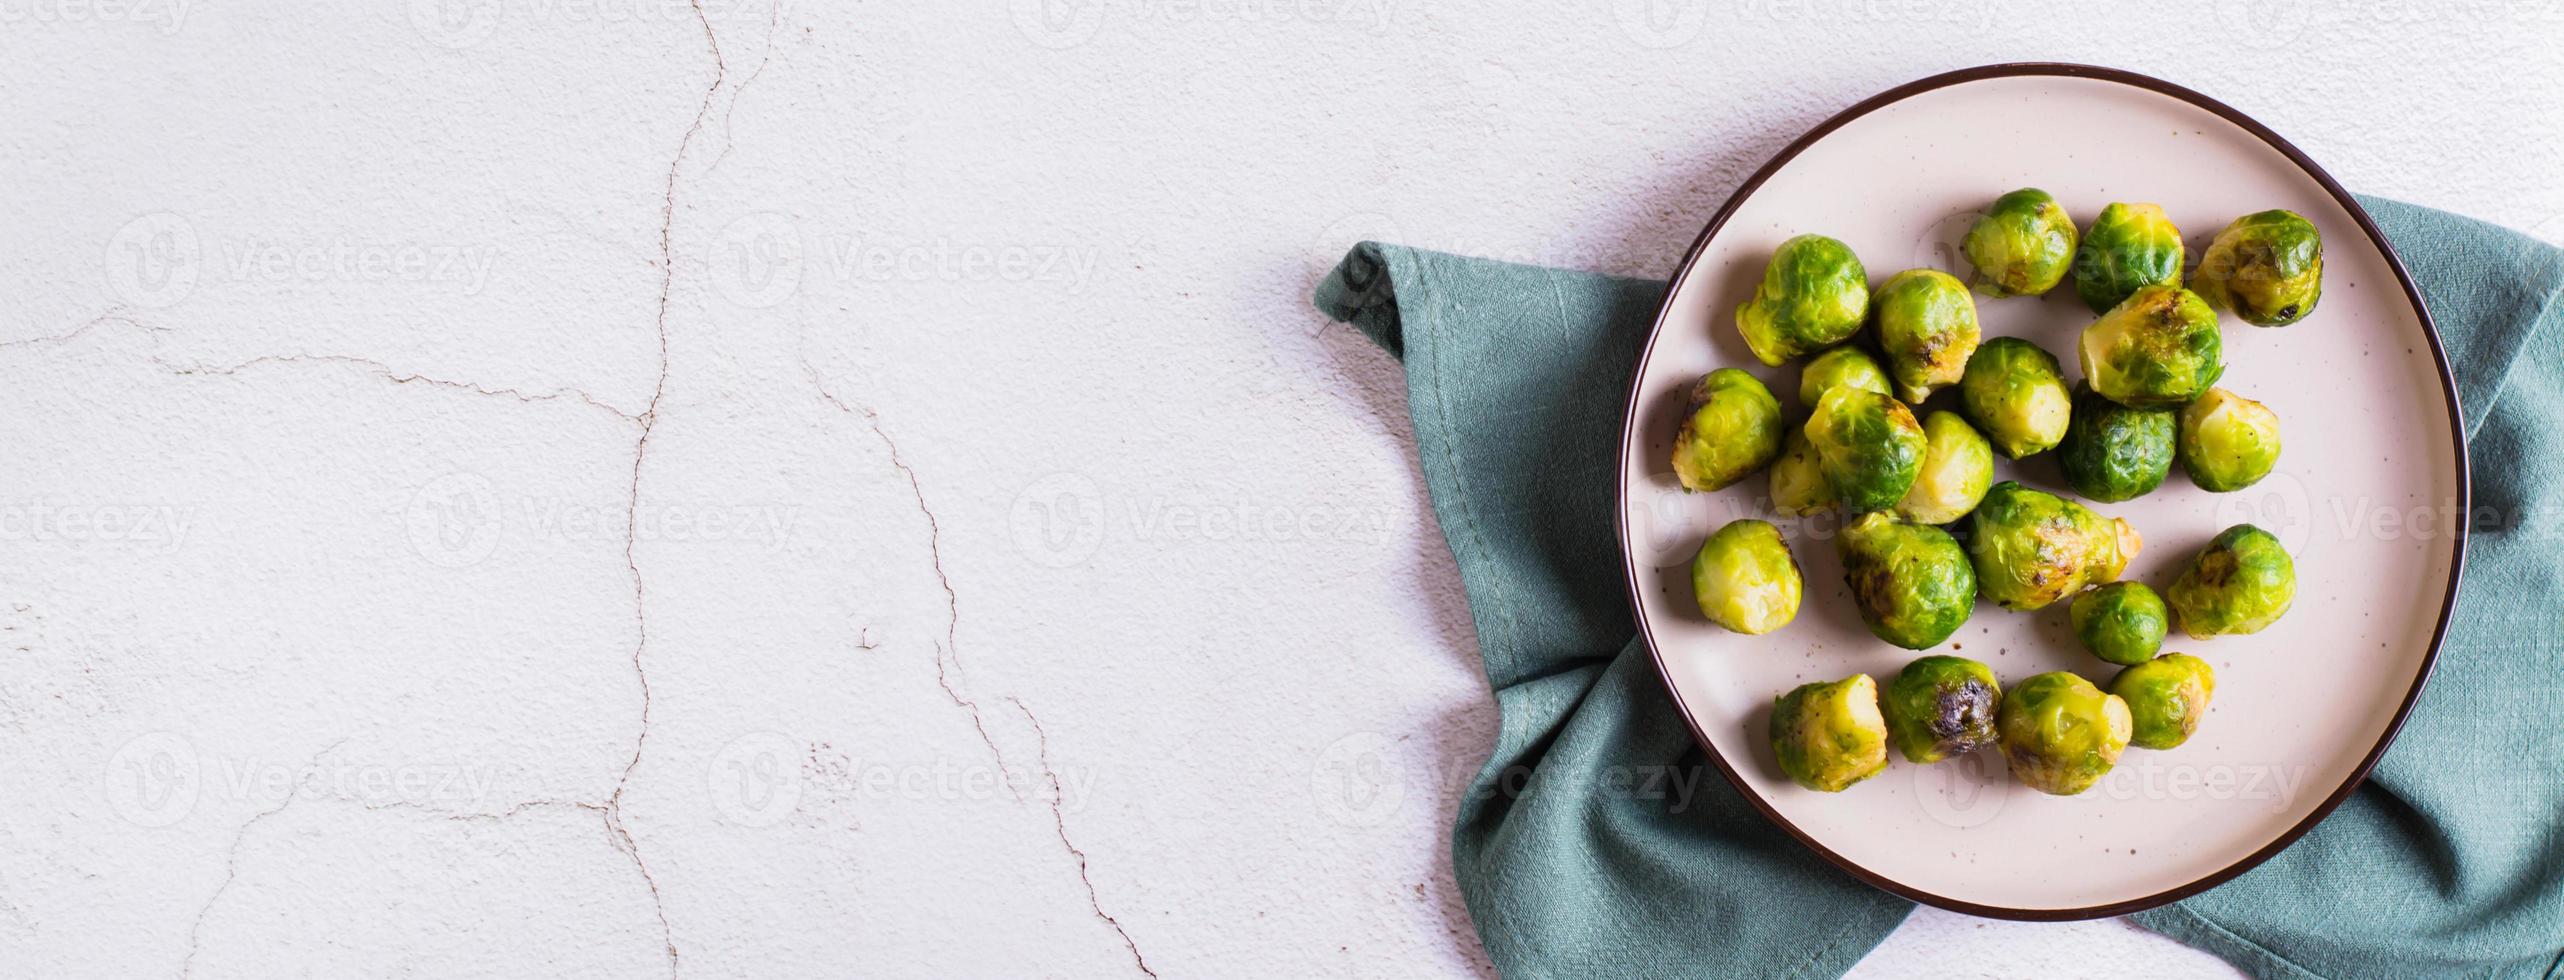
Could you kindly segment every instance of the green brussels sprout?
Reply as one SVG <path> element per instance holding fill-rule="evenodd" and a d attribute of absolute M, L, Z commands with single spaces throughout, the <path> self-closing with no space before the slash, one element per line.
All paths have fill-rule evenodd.
<path fill-rule="evenodd" d="M 1788 433 L 1785 451 L 1769 470 L 1770 492 L 1775 509 L 1788 516 L 1806 516 L 1834 509 L 1838 501 L 1822 470 L 1818 455 L 1802 429 L 1793 429 Z"/>
<path fill-rule="evenodd" d="M 1761 382 L 1741 369 L 1721 368 L 1705 376 L 1692 391 L 1685 418 L 1676 436 L 1672 459 L 1673 470 L 1681 486 L 1691 491 L 1713 491 L 1726 487 L 1770 463 L 1780 452 L 1784 430 L 1779 402 Z"/>
<path fill-rule="evenodd" d="M 1993 452 L 1986 439 L 1954 412 L 1936 411 L 1923 420 L 1926 448 L 1923 464 L 1914 483 L 1893 508 L 1900 517 L 1917 523 L 1935 525 L 1949 524 L 1965 516 L 1983 498 L 1993 479 Z"/>
<path fill-rule="evenodd" d="M 1891 393 L 1888 377 L 1885 372 L 1870 355 L 1856 347 L 1844 346 L 1830 349 L 1810 360 L 1802 369 L 1799 396 L 1802 405 L 1812 408 L 1819 400 L 1826 389 L 1839 385 L 1848 385 L 1883 394 Z"/>
<path fill-rule="evenodd" d="M 2165 480 L 2175 456 L 2175 413 L 2169 410 L 2127 408 L 2098 395 L 2087 387 L 2077 386 L 2069 427 L 2059 448 L 2059 460 L 2069 485 L 2082 497 L 2103 502 L 2126 501 L 2153 491 Z"/>
<path fill-rule="evenodd" d="M 1901 500 L 1919 475 L 1928 443 L 1923 430 L 1906 406 L 1885 394 L 1840 385 L 1825 392 L 1803 430 L 1818 455 L 1821 470 L 1841 505 L 1855 512 L 1886 509 Z"/>
<path fill-rule="evenodd" d="M 1878 638 L 1907 649 L 1926 649 L 1942 643 L 1968 619 L 1976 596 L 1976 577 L 1965 552 L 1947 532 L 1934 526 L 1901 522 L 1884 513 L 1873 512 L 1854 521 L 1837 537 L 1837 550 L 1855 604 L 1865 624 Z"/>
<path fill-rule="evenodd" d="M 2261 326 L 2286 326 L 2312 313 L 2320 298 L 2323 263 L 2321 239 L 2316 227 L 2302 216 L 2287 210 L 2270 210 L 2238 218 L 2219 233 L 2204 252 L 2191 280 L 2193 289 L 2215 308 L 2230 310 L 2246 322 Z"/>
<path fill-rule="evenodd" d="M 1770 736 L 1781 770 L 1804 788 L 1835 793 L 1885 770 L 1887 731 L 1879 706 L 1876 683 L 1866 674 L 1857 674 L 1843 680 L 1805 684 L 1777 698 L 1770 723 Z"/>
<path fill-rule="evenodd" d="M 1778 366 L 1795 357 L 1842 342 L 1856 333 L 1866 316 L 1868 300 L 1866 271 L 1849 247 L 1836 239 L 1810 234 L 1790 238 L 1774 252 L 1755 297 L 1737 308 L 1735 322 L 1754 355 L 1767 365 Z"/>
<path fill-rule="evenodd" d="M 2083 592 L 2075 598 L 2069 608 L 2071 625 L 2086 648 L 2101 660 L 2120 665 L 2140 664 L 2155 657 L 2168 631 L 2169 615 L 2164 602 L 2152 589 L 2140 582 L 2114 582 Z"/>
<path fill-rule="evenodd" d="M 1880 702 L 1892 742 L 1910 763 L 1931 764 L 1996 743 L 1996 718 L 2002 695 L 1995 675 L 1987 665 L 1971 659 L 1945 655 L 1921 657 L 1908 664 L 1888 685 Z"/>
<path fill-rule="evenodd" d="M 1896 395 L 1907 402 L 1919 404 L 1936 389 L 1958 383 L 1981 338 L 1974 298 L 1957 278 L 1932 269 L 1913 269 L 1895 274 L 1872 295 L 1878 340 L 1898 389 Z"/>
<path fill-rule="evenodd" d="M 2111 693 L 2126 702 L 2132 719 L 2131 744 L 2148 749 L 2169 749 L 2179 746 L 2193 734 L 2205 713 L 2215 686 L 2214 672 L 2207 662 L 2179 652 L 2126 667 L 2111 681 Z"/>
<path fill-rule="evenodd" d="M 2181 410 L 2179 421 L 2178 454 L 2194 482 L 2202 489 L 2217 493 L 2239 490 L 2256 483 L 2271 471 L 2282 449 L 2277 415 L 2260 402 L 2246 399 L 2224 388 L 2213 388 Z"/>
<path fill-rule="evenodd" d="M 2223 531 L 2184 568 L 2164 596 L 2178 626 L 2193 638 L 2258 632 L 2280 618 L 2292 604 L 2295 580 L 2292 560 L 2276 537 L 2250 524 L 2239 524 Z"/>
<path fill-rule="evenodd" d="M 1962 250 L 1976 269 L 1975 289 L 1997 297 L 2044 294 L 2067 275 L 2077 244 L 2077 229 L 2064 208 L 2048 192 L 2026 187 L 2000 196 L 1966 233 Z"/>
<path fill-rule="evenodd" d="M 2006 337 L 1986 341 L 1969 360 L 1960 383 L 1962 404 L 1971 419 L 2008 458 L 2017 459 L 2055 447 L 2065 434 L 2071 413 L 2071 398 L 2056 358 L 2029 341 Z"/>
<path fill-rule="evenodd" d="M 1999 605 L 2014 610 L 2035 610 L 2081 590 L 2087 584 L 2115 580 L 2143 544 L 2125 520 L 2104 518 L 2075 503 L 2007 480 L 1992 487 L 1972 515 L 1968 547 L 1980 591 Z"/>
<path fill-rule="evenodd" d="M 1801 604 L 1802 576 L 1778 529 L 1768 522 L 1744 518 L 1727 524 L 1705 540 L 1693 562 L 1692 575 L 1695 598 L 1702 612 L 1713 622 L 1733 632 L 1754 635 L 1767 633 L 1791 622 Z"/>
<path fill-rule="evenodd" d="M 2160 207 L 2152 204 L 2113 203 L 2106 206 L 2084 234 L 2074 267 L 2077 293 L 2094 313 L 2105 313 L 2122 302 L 2138 288 L 2149 285 L 2180 285 L 2185 254 L 2180 232 Z"/>
<path fill-rule="evenodd" d="M 2082 369 L 2090 388 L 2112 401 L 2133 408 L 2168 408 L 2184 404 L 2206 391 L 2222 375 L 2221 334 L 2215 314 L 2198 295 L 2177 286 L 2144 286 L 2082 331 L 2079 347 Z"/>
<path fill-rule="evenodd" d="M 2072 673 L 2054 672 L 2036 675 L 2013 686 L 2004 696 L 1998 715 L 1999 744 L 2015 779 L 2034 790 L 2055 795 L 2074 795 L 2091 787 L 2114 766 L 2132 737 L 2132 719 L 2128 703 Z"/>

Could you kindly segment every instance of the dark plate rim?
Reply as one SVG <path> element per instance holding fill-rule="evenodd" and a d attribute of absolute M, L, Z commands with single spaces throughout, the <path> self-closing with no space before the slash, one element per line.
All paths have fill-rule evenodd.
<path fill-rule="evenodd" d="M 2281 153 L 2320 185 L 2350 215 L 2391 268 L 2421 326 L 2439 374 L 2449 418 L 2459 516 L 2471 514 L 2471 471 L 2457 386 L 2442 340 L 2423 298 L 2396 251 L 2358 201 L 2313 160 L 2273 130 L 2228 105 L 2183 86 L 2132 71 L 2070 63 L 2023 62 L 1986 65 L 1937 74 L 1888 89 L 1839 112 L 1800 136 L 1753 173 L 1711 218 L 1670 277 L 1629 384 L 1621 435 L 1621 458 L 1626 461 L 1640 436 L 1639 382 L 1665 328 L 1675 292 L 1725 223 L 1771 176 L 1825 136 L 1872 111 L 1922 93 L 1985 79 L 2044 76 L 2102 80 L 2131 86 L 2182 100 L 2231 122 Z M 2448 584 L 2431 642 L 2402 702 L 2381 735 L 2349 776 L 2301 821 L 2264 846 L 2216 872 L 2154 895 L 2113 903 L 2068 909 L 2018 908 L 1957 900 L 1890 880 L 1834 852 L 1775 810 L 1719 751 L 1683 701 L 1641 603 L 1642 577 L 1628 522 L 1629 478 L 1625 465 L 1616 478 L 1616 524 L 1632 613 L 1661 681 L 1696 741 L 1731 784 L 1765 817 L 1832 864 L 1873 887 L 1938 908 L 1983 917 L 2027 921 L 2068 921 L 2126 915 L 2179 901 L 2233 879 L 2286 849 L 2334 811 L 2363 781 L 2395 739 L 2430 678 L 2445 640 L 2462 580 L 2470 519 L 2456 521 Z"/>

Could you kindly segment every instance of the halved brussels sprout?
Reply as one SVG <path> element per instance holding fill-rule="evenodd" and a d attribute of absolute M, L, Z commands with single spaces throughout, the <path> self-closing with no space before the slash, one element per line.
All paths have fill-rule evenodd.
<path fill-rule="evenodd" d="M 2175 457 L 2175 413 L 2169 410 L 2125 408 L 2080 385 L 2075 395 L 2072 417 L 2058 452 L 2067 483 L 2083 498 L 2106 502 L 2119 502 L 2147 494 L 2161 485 Z"/>
<path fill-rule="evenodd" d="M 1959 382 L 1981 337 L 1973 296 L 1957 278 L 1932 269 L 1911 269 L 1893 276 L 1872 295 L 1878 340 L 1901 399 L 1918 405 L 1937 389 Z"/>
<path fill-rule="evenodd" d="M 1771 258 L 1756 296 L 1736 309 L 1737 327 L 1755 356 L 1767 365 L 1779 366 L 1792 358 L 1845 341 L 1858 330 L 1867 313 L 1868 290 L 1865 270 L 1850 248 L 1838 240 L 1810 233 L 1784 241 Z"/>
<path fill-rule="evenodd" d="M 2193 734 L 2205 713 L 2215 686 L 2213 670 L 2207 662 L 2179 652 L 2127 667 L 2112 681 L 2111 692 L 2127 703 L 2132 720 L 2131 744 L 2157 750 L 2177 747 Z"/>
<path fill-rule="evenodd" d="M 2130 741 L 2133 721 L 2127 702 L 2072 673 L 2052 671 L 2023 680 L 2005 694 L 1998 715 L 1999 744 L 2015 779 L 2036 790 L 2056 796 L 2082 793 L 2109 772 Z"/>
<path fill-rule="evenodd" d="M 1965 552 L 1948 533 L 1934 526 L 1901 522 L 1884 513 L 1873 512 L 1854 521 L 1837 537 L 1837 549 L 1853 599 L 1864 623 L 1878 638 L 1907 649 L 1927 649 L 1944 641 L 1968 619 L 1976 596 L 1976 577 Z"/>
<path fill-rule="evenodd" d="M 1704 541 L 1692 565 L 1694 596 L 1702 612 L 1714 623 L 1735 632 L 1752 635 L 1764 634 L 1789 623 L 1798 611 L 1802 593 L 1802 576 L 1778 529 L 1767 521 L 1742 519 L 1727 524 Z"/>
<path fill-rule="evenodd" d="M 1991 486 L 1993 470 L 1993 452 L 1987 440 L 1954 412 L 1935 411 L 1924 419 L 1923 426 L 1927 444 L 1923 464 L 1912 486 L 1893 508 L 1899 516 L 1919 524 L 1941 525 L 1954 522 L 1973 510 Z"/>
<path fill-rule="evenodd" d="M 1864 673 L 1843 680 L 1805 684 L 1777 698 L 1770 723 L 1770 735 L 1781 770 L 1804 788 L 1836 793 L 1885 769 L 1887 763 L 1886 748 L 1887 734 L 1874 681 Z"/>
<path fill-rule="evenodd" d="M 1799 396 L 1801 404 L 1812 409 L 1818 402 L 1826 389 L 1839 385 L 1847 385 L 1883 394 L 1891 394 L 1888 375 L 1869 354 L 1856 347 L 1842 346 L 1827 350 L 1809 361 L 1802 369 Z"/>
<path fill-rule="evenodd" d="M 2192 287 L 2213 307 L 2230 310 L 2246 322 L 2261 326 L 2284 326 L 2296 322 L 2312 312 L 2320 299 L 2323 262 L 2320 233 L 2307 219 L 2289 210 L 2270 210 L 2240 217 L 2220 232 L 2205 251 L 2191 279 Z"/>
<path fill-rule="evenodd" d="M 1986 342 L 1971 356 L 1960 383 L 1962 405 L 1976 425 L 2007 458 L 2018 459 L 2054 447 L 2064 436 L 2071 414 L 2071 398 L 2056 358 L 2028 341 L 2004 336 Z"/>
<path fill-rule="evenodd" d="M 1788 434 L 1785 450 L 1769 469 L 1770 491 L 1775 509 L 1784 515 L 1805 516 L 1831 510 L 1837 506 L 1837 498 L 1822 470 L 1818 455 L 1802 429 L 1792 429 Z"/>
<path fill-rule="evenodd" d="M 2295 578 L 2292 560 L 2276 537 L 2250 524 L 2238 524 L 2223 531 L 2185 567 L 2164 596 L 2178 626 L 2193 638 L 2257 632 L 2283 616 L 2293 601 Z"/>
<path fill-rule="evenodd" d="M 2199 487 L 2212 492 L 2228 492 L 2242 489 L 2259 481 L 2271 471 L 2281 450 L 2278 416 L 2264 405 L 2222 388 L 2213 388 L 2180 411 L 2178 449 L 2185 468 Z"/>
<path fill-rule="evenodd" d="M 2141 664 L 2153 659 L 2169 630 L 2169 614 L 2163 601 L 2152 589 L 2140 582 L 2114 582 L 2083 592 L 2074 599 L 2069 608 L 2071 625 L 2086 648 L 2101 660 L 2120 665 Z"/>
<path fill-rule="evenodd" d="M 2152 204 L 2113 203 L 2106 206 L 2083 236 L 2075 267 L 2075 283 L 2078 294 L 2094 313 L 2106 313 L 2143 285 L 2180 285 L 2185 252 L 2180 232 L 2160 207 Z"/>
<path fill-rule="evenodd" d="M 2000 196 L 1970 228 L 1962 243 L 1963 251 L 1976 270 L 1975 288 L 1995 297 L 2042 294 L 2055 286 L 2068 272 L 2078 242 L 2075 225 L 2063 206 L 2045 191 L 2027 187 Z"/>
<path fill-rule="evenodd" d="M 1981 593 L 1998 604 L 2013 610 L 2035 610 L 2081 590 L 2087 584 L 2114 580 L 2143 544 L 2126 521 L 2102 517 L 2076 503 L 2008 480 L 1992 487 L 1974 512 L 1967 546 Z"/>
<path fill-rule="evenodd" d="M 1819 456 L 1820 468 L 1842 506 L 1855 512 L 1886 509 L 1900 500 L 1914 483 L 1920 471 L 1927 446 L 1927 437 L 1907 406 L 1886 395 L 1854 387 L 1840 386 L 1825 391 L 1803 430 Z"/>
<path fill-rule="evenodd" d="M 1931 764 L 1996 742 L 1996 718 L 2003 694 L 1992 670 L 1982 662 L 1947 655 L 1922 657 L 1911 662 L 1889 683 L 1882 699 L 1882 707 L 1892 741 L 1908 762 Z"/>
<path fill-rule="evenodd" d="M 1783 434 L 1780 403 L 1758 379 L 1740 369 L 1721 368 L 1705 376 L 1693 389 L 1683 422 L 1675 438 L 1671 465 L 1681 486 L 1691 491 L 1714 491 L 1727 486 L 1770 463 L 1780 452 Z"/>
<path fill-rule="evenodd" d="M 2214 311 L 2196 294 L 2176 286 L 2157 285 L 2141 287 L 2124 301 L 2084 329 L 2080 339 L 2081 368 L 2091 389 L 2114 402 L 2133 408 L 2168 408 L 2184 404 L 2206 391 L 2222 375 L 2221 334 Z"/>

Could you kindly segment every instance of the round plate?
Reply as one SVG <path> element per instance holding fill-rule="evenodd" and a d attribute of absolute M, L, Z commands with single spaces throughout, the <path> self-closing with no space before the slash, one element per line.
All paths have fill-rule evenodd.
<path fill-rule="evenodd" d="M 2291 144 L 2231 108 L 2175 85 L 2121 71 L 2073 65 L 1998 65 L 1935 76 L 1883 93 L 1828 120 L 1767 163 L 1709 223 L 1672 280 L 1631 389 L 1622 438 L 1619 529 L 1637 620 L 1672 696 L 1713 760 L 1770 819 L 1861 880 L 1910 898 L 1967 913 L 2028 920 L 2115 916 L 2172 901 L 2242 873 L 2311 828 L 2354 787 L 2384 750 L 2426 679 L 2457 591 L 2467 484 L 2456 391 L 2427 311 L 2392 250 L 2354 200 Z M 2083 227 L 2110 201 L 2159 203 L 2185 232 L 2191 261 L 2231 218 L 2274 207 L 2298 211 L 2321 229 L 2328 264 L 2320 308 L 2289 328 L 2257 328 L 2225 316 L 2226 387 L 2267 404 L 2280 416 L 2287 446 L 2273 475 L 2240 493 L 2207 494 L 2176 470 L 2154 494 L 2093 509 L 2132 521 L 2146 541 L 2126 576 L 2161 588 L 2221 528 L 2248 521 L 2276 533 L 2294 554 L 2300 584 L 2291 612 L 2260 634 L 2166 642 L 2214 664 L 2219 685 L 2199 733 L 2174 751 L 2129 750 L 2100 784 L 2078 797 L 2049 797 L 2012 783 L 1992 749 L 1927 767 L 1893 759 L 1887 771 L 1838 795 L 1802 790 L 1779 772 L 1765 731 L 1773 698 L 1799 684 L 1865 672 L 1883 682 L 1917 655 L 1871 637 L 1855 614 L 1831 541 L 1841 518 L 1777 516 L 1761 474 L 1714 494 L 1684 494 L 1670 477 L 1669 452 L 1689 385 L 1714 367 L 1745 367 L 1794 404 L 1798 367 L 1764 368 L 1749 355 L 1732 321 L 1777 244 L 1802 231 L 1828 234 L 1853 246 L 1876 283 L 1907 267 L 1969 273 L 1955 246 L 1980 207 L 2024 185 L 2050 190 Z M 1779 523 L 1807 579 L 1797 621 L 1765 637 L 1730 634 L 1704 620 L 1690 594 L 1687 562 L 1707 532 L 1742 516 Z M 2106 686 L 2116 669 L 2084 653 L 2066 625 L 2066 602 L 2023 614 L 1984 603 L 1939 652 L 1984 660 L 2007 685 L 2042 671 L 2071 670 Z M 1984 335 L 2028 338 L 2078 374 L 2074 340 L 2093 318 L 2067 283 L 2041 297 L 1977 298 Z M 2017 463 L 1998 460 L 1998 476 L 2070 496 L 2050 453 Z"/>

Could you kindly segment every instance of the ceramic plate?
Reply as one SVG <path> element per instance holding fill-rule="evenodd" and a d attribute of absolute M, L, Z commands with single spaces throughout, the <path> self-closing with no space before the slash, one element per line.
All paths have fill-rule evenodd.
<path fill-rule="evenodd" d="M 1622 440 L 1619 525 L 1636 614 L 1670 692 L 1710 755 L 1769 817 L 1818 852 L 1874 886 L 1957 911 L 2010 918 L 2065 919 L 2121 914 L 2179 899 L 2243 872 L 2307 831 L 2352 789 L 2384 750 L 2425 680 L 2456 593 L 2467 482 L 2455 390 L 2428 314 L 2392 251 L 2353 199 L 2294 147 L 2242 114 L 2189 90 L 2127 72 L 2068 65 L 1998 65 L 1933 77 L 1886 92 L 1829 120 L 1768 163 L 1711 221 L 1674 276 L 1634 381 Z M 2212 709 L 2195 737 L 2174 751 L 2130 749 L 2101 784 L 2077 797 L 2049 797 L 2012 783 L 1992 749 L 1929 767 L 1894 759 L 1886 772 L 1837 795 L 1802 790 L 1779 773 L 1765 730 L 1773 697 L 1801 683 L 1867 673 L 1883 682 L 1916 655 L 1871 637 L 1856 617 L 1831 543 L 1839 518 L 1786 519 L 1772 511 L 1761 474 L 1715 494 L 1682 493 L 1667 463 L 1688 386 L 1714 367 L 1742 367 L 1762 378 L 1796 414 L 1797 365 L 1765 369 L 1747 351 L 1732 322 L 1776 244 L 1802 231 L 1828 234 L 1853 246 L 1876 284 L 1906 267 L 1970 273 L 1955 247 L 1978 211 L 1999 194 L 2027 185 L 2053 192 L 2083 228 L 2110 201 L 2159 203 L 2184 231 L 2191 261 L 2231 218 L 2275 207 L 2298 211 L 2320 228 L 2327 260 L 2320 308 L 2289 328 L 2257 328 L 2225 316 L 2226 387 L 2267 404 L 2281 416 L 2286 447 L 2273 475 L 2240 493 L 2208 494 L 2176 469 L 2156 493 L 2094 510 L 2133 521 L 2146 543 L 2127 576 L 2160 587 L 2221 528 L 2248 521 L 2276 533 L 2294 555 L 2300 583 L 2292 611 L 2260 634 L 2193 641 L 2176 633 L 2164 647 L 2211 661 L 2219 678 Z M 1749 515 L 1779 523 L 1806 577 L 1805 601 L 1795 622 L 1765 637 L 1732 635 L 1705 621 L 1691 597 L 1687 562 L 1710 529 Z M 2067 603 L 2024 614 L 1980 602 L 1962 630 L 1936 650 L 1988 662 L 2006 685 L 2041 672 L 2070 669 L 2105 686 L 2116 669 L 2082 652 L 2067 626 Z M 2075 338 L 2092 317 L 2067 283 L 2041 297 L 1978 300 L 1984 335 L 2023 337 L 2058 355 L 2073 380 Z M 1998 464 L 1997 475 L 2069 496 L 2051 454 Z"/>

